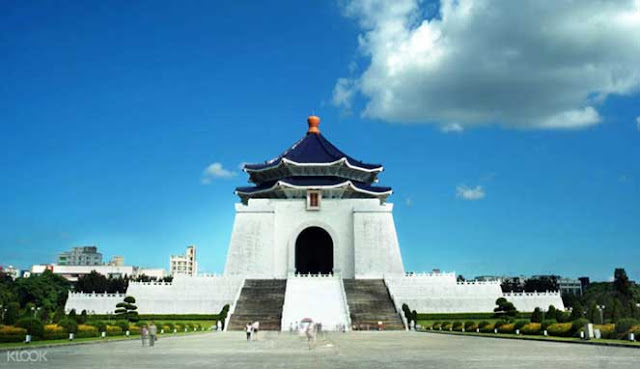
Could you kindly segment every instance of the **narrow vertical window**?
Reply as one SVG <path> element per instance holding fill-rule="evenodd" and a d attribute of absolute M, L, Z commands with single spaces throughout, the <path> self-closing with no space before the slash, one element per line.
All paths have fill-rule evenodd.
<path fill-rule="evenodd" d="M 318 191 L 309 190 L 307 193 L 307 210 L 318 210 L 320 209 L 321 193 L 322 192 Z"/>

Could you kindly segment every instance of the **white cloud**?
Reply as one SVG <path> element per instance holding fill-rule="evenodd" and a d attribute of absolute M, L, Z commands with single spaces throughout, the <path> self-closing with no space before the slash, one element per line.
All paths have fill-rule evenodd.
<path fill-rule="evenodd" d="M 405 200 L 405 204 L 408 208 L 409 207 L 413 206 L 413 199 L 411 197 L 407 197 Z"/>
<path fill-rule="evenodd" d="M 350 109 L 356 94 L 368 101 L 362 115 L 392 122 L 436 123 L 445 127 L 452 123 L 463 127 L 491 124 L 521 128 L 565 129 L 586 127 L 602 121 L 597 108 L 609 95 L 637 93 L 640 85 L 640 2 L 636 0 L 603 1 L 599 0 L 564 1 L 552 0 L 493 1 L 487 0 L 441 0 L 436 14 L 419 0 L 356 0 L 343 3 L 343 14 L 357 20 L 362 31 L 358 38 L 360 51 L 368 61 L 362 74 L 338 80 L 334 89 L 333 103 Z"/>
<path fill-rule="evenodd" d="M 457 123 L 450 123 L 444 125 L 440 127 L 441 132 L 446 133 L 460 133 L 464 131 L 464 127 L 461 125 Z"/>
<path fill-rule="evenodd" d="M 638 131 L 640 131 L 640 117 L 639 115 L 636 119 L 636 123 Z"/>
<path fill-rule="evenodd" d="M 237 175 L 237 173 L 228 170 L 223 167 L 221 163 L 215 162 L 208 166 L 203 172 L 201 182 L 203 184 L 210 184 L 214 179 L 219 178 L 226 179 L 231 178 Z"/>
<path fill-rule="evenodd" d="M 478 185 L 474 188 L 470 188 L 464 185 L 461 185 L 456 187 L 456 197 L 461 198 L 465 200 L 478 200 L 483 199 L 486 195 L 483 187 Z"/>

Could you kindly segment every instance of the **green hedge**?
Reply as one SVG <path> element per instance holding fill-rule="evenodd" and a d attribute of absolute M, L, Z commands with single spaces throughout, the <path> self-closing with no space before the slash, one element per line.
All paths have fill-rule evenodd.
<path fill-rule="evenodd" d="M 515 324 L 511 323 L 509 324 L 504 324 L 499 327 L 498 328 L 498 332 L 501 333 L 508 334 L 515 333 Z"/>
<path fill-rule="evenodd" d="M 548 334 L 551 336 L 562 337 L 569 337 L 573 335 L 573 328 L 572 323 L 557 323 L 551 325 L 547 327 Z"/>
<path fill-rule="evenodd" d="M 433 313 L 419 313 L 417 320 L 427 320 L 431 321 L 436 320 L 474 320 L 493 319 L 495 318 L 494 313 L 443 313 L 439 314 Z M 532 314 L 531 312 L 519 312 L 519 318 L 530 318 Z"/>
<path fill-rule="evenodd" d="M 542 334 L 542 330 L 541 325 L 540 323 L 528 323 L 523 326 L 521 330 L 521 333 L 525 335 L 538 335 Z"/>
<path fill-rule="evenodd" d="M 219 314 L 187 314 L 183 315 L 175 314 L 140 314 L 138 316 L 139 320 L 153 321 L 164 320 L 182 320 L 186 321 L 193 320 L 207 320 L 218 321 L 216 320 L 224 321 L 224 318 Z M 108 320 L 110 316 L 106 315 L 99 315 L 97 314 L 89 316 L 91 321 L 100 320 Z M 110 320 L 115 321 L 116 317 L 112 315 Z"/>

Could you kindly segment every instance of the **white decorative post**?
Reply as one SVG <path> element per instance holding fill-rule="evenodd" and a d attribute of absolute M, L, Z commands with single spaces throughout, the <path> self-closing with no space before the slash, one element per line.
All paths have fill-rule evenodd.
<path fill-rule="evenodd" d="M 27 344 L 31 342 L 32 336 L 28 334 L 27 334 L 25 338 L 25 343 L 27 343 Z"/>
<path fill-rule="evenodd" d="M 104 331 L 102 332 L 101 333 L 101 338 L 105 338 L 106 336 L 106 332 Z"/>
<path fill-rule="evenodd" d="M 125 334 L 128 338 L 130 336 L 130 332 L 128 329 L 125 333 Z"/>
<path fill-rule="evenodd" d="M 74 340 L 74 333 L 69 333 L 69 339 L 70 341 Z"/>

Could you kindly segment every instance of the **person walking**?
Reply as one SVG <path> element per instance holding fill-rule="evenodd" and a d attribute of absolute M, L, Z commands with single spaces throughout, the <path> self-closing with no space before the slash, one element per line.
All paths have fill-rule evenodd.
<path fill-rule="evenodd" d="M 252 324 L 253 336 L 253 340 L 258 340 L 259 322 L 260 321 L 257 321 Z"/>
<path fill-rule="evenodd" d="M 247 323 L 246 328 L 246 337 L 247 341 L 250 341 L 253 329 L 251 324 L 249 323 Z"/>
<path fill-rule="evenodd" d="M 152 321 L 150 326 L 149 329 L 149 344 L 150 346 L 154 346 L 157 334 L 157 328 L 154 322 Z"/>
<path fill-rule="evenodd" d="M 143 325 L 141 329 L 141 338 L 142 346 L 144 347 L 146 344 L 146 340 L 149 332 L 146 325 Z"/>
<path fill-rule="evenodd" d="M 308 341 L 308 346 L 309 350 L 311 350 L 313 346 L 315 325 L 313 322 L 309 322 L 306 328 L 305 333 L 306 336 Z"/>

